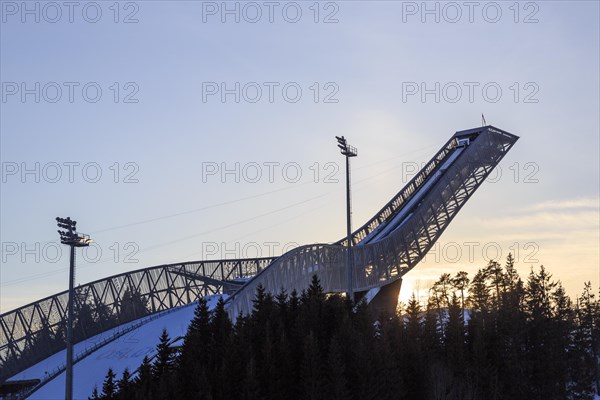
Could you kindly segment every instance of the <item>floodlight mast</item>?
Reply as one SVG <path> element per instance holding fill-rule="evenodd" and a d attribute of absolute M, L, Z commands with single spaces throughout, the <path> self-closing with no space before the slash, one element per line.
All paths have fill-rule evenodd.
<path fill-rule="evenodd" d="M 354 301 L 352 257 L 352 243 L 351 220 L 351 190 L 350 167 L 350 157 L 357 157 L 357 150 L 355 147 L 348 145 L 346 138 L 343 136 L 335 136 L 342 155 L 345 155 L 346 167 L 346 196 L 347 242 L 346 257 L 347 279 L 348 288 L 347 291 L 347 298 Z"/>
<path fill-rule="evenodd" d="M 73 313 L 74 291 L 75 267 L 75 247 L 86 247 L 92 242 L 88 235 L 79 235 L 76 231 L 76 221 L 70 219 L 70 217 L 64 218 L 56 217 L 58 227 L 65 230 L 58 230 L 60 237 L 61 243 L 70 246 L 70 262 L 69 281 L 67 321 L 66 353 L 66 373 L 65 400 L 73 400 Z"/>

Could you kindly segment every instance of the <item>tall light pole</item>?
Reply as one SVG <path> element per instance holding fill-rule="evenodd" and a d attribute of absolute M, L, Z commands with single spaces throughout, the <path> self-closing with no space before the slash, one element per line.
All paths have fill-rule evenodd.
<path fill-rule="evenodd" d="M 347 245 L 346 256 L 347 278 L 348 287 L 347 294 L 348 299 L 354 300 L 353 280 L 352 257 L 351 251 L 352 251 L 351 213 L 351 192 L 350 185 L 351 187 L 350 172 L 350 157 L 357 157 L 357 150 L 355 147 L 348 145 L 344 136 L 335 136 L 338 142 L 338 146 L 341 150 L 341 154 L 345 156 L 346 166 L 346 203 L 347 225 Z"/>
<path fill-rule="evenodd" d="M 70 268 L 69 277 L 67 334 L 66 341 L 67 349 L 65 399 L 72 400 L 73 395 L 73 312 L 74 290 L 75 266 L 75 247 L 82 247 L 89 246 L 91 239 L 86 235 L 79 235 L 76 231 L 76 221 L 71 220 L 70 217 L 64 218 L 56 218 L 58 227 L 66 230 L 57 230 L 60 235 L 61 243 L 70 246 Z"/>

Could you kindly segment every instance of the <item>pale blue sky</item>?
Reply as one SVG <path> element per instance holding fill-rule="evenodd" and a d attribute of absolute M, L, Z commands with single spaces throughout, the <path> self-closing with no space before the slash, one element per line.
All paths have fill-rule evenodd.
<path fill-rule="evenodd" d="M 221 21 L 219 15 L 203 15 L 203 8 L 222 4 L 193 1 L 141 1 L 120 10 L 119 23 L 114 23 L 113 2 L 99 2 L 103 15 L 98 23 L 87 23 L 76 8 L 72 24 L 65 13 L 59 22 L 35 21 L 31 15 L 21 22 L 20 2 L 2 2 L 0 65 L 3 96 L 0 125 L 3 174 L 1 206 L 3 257 L 0 273 L 0 310 L 4 312 L 67 287 L 67 251 L 58 262 L 37 261 L 24 250 L 57 239 L 54 217 L 69 215 L 78 221 L 80 231 L 92 233 L 103 253 L 102 262 L 90 263 L 79 257 L 77 282 L 82 283 L 121 272 L 163 263 L 198 259 L 216 242 L 220 252 L 257 243 L 267 256 L 268 242 L 304 244 L 337 240 L 345 232 L 343 168 L 335 176 L 340 183 L 323 183 L 326 162 L 343 163 L 332 136 L 344 135 L 359 148 L 359 157 L 353 160 L 354 226 L 362 224 L 405 184 L 401 171 L 429 159 L 453 132 L 480 125 L 483 112 L 487 122 L 522 137 L 501 165 L 502 176 L 497 183 L 485 183 L 441 238 L 440 246 L 479 240 L 472 263 L 466 254 L 457 262 L 431 257 L 407 276 L 404 294 L 427 287 L 442 271 L 474 270 L 483 264 L 481 248 L 487 242 L 498 242 L 505 254 L 515 241 L 521 250 L 520 270 L 524 276 L 532 265 L 545 264 L 574 296 L 588 279 L 599 285 L 599 7 L 596 1 L 519 2 L 519 23 L 514 23 L 514 2 L 498 2 L 503 14 L 497 23 L 486 22 L 481 10 L 490 2 L 481 2 L 470 23 L 465 6 L 460 22 L 447 22 L 454 14 L 442 14 L 439 24 L 431 16 L 405 14 L 415 2 L 351 2 L 320 3 L 319 23 L 314 23 L 314 2 L 298 2 L 303 14 L 298 23 L 288 23 L 282 16 L 283 1 L 275 10 L 273 24 L 264 15 L 258 23 Z M 277 168 L 272 183 L 265 177 L 256 183 L 201 177 L 205 163 L 299 163 L 303 174 L 300 183 L 288 183 Z M 223 104 L 217 94 L 203 103 L 203 82 L 260 83 L 264 89 L 261 101 L 235 103 L 231 94 Z M 8 174 L 13 165 L 33 167 L 37 161 L 51 175 L 51 163 L 79 162 L 72 184 L 63 165 L 63 178 L 56 183 Z M 451 88 L 456 81 L 464 95 L 455 103 L 428 95 L 422 103 L 419 94 L 402 99 L 408 82 Z M 24 101 L 6 91 L 25 81 L 29 88 L 55 81 L 64 87 L 62 100 L 50 104 L 51 91 L 36 104 L 30 94 Z M 292 81 L 302 88 L 302 98 L 294 104 L 283 99 L 280 87 Z M 104 91 L 98 103 L 84 101 L 80 87 L 94 81 Z M 97 184 L 84 181 L 80 166 L 95 161 L 103 172 Z M 503 89 L 499 102 L 487 101 L 480 88 L 490 83 Z M 137 183 L 123 183 L 127 163 L 135 163 Z M 112 228 L 221 204 L 212 208 L 117 229 Z M 132 241 L 138 249 L 135 263 L 123 263 L 123 256 L 136 247 L 123 248 Z M 73 103 L 69 103 L 64 82 L 78 82 Z M 265 82 L 278 82 L 273 103 L 268 102 Z M 323 103 L 323 97 L 337 87 L 336 103 Z M 320 179 L 315 183 L 310 166 L 319 161 Z M 135 86 L 137 103 L 121 102 Z M 470 103 L 465 82 L 478 83 Z M 125 24 L 121 20 L 132 11 L 140 22 Z M 322 23 L 323 17 L 333 11 L 338 23 Z M 118 104 L 113 99 L 115 81 L 121 85 Z M 320 102 L 313 102 L 314 82 L 318 82 Z M 119 183 L 114 183 L 114 162 L 119 162 Z M 535 262 L 523 259 L 536 247 Z M 115 242 L 121 250 L 117 262 L 113 259 Z M 522 22 L 532 12 L 538 23 Z M 537 183 L 524 182 L 530 172 Z M 525 103 L 528 94 L 538 103 Z M 520 91 L 515 103 L 515 81 Z"/>

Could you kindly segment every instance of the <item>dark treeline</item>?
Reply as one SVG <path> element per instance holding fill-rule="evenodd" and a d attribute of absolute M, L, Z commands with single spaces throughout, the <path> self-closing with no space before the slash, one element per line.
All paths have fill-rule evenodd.
<path fill-rule="evenodd" d="M 253 312 L 232 324 L 221 300 L 211 314 L 204 299 L 200 301 L 180 351 L 170 348 L 168 332 L 164 330 L 154 360 L 145 359 L 133 379 L 128 370 L 118 379 L 110 369 L 102 388 L 95 390 L 92 399 L 114 400 L 191 399 L 207 400 L 234 399 L 331 400 L 335 399 L 494 400 L 510 400 L 592 399 L 595 391 L 600 320 L 600 302 L 595 298 L 589 283 L 584 286 L 583 294 L 574 302 L 569 299 L 560 283 L 555 281 L 543 267 L 532 271 L 524 282 L 515 271 L 513 258 L 509 256 L 505 266 L 492 261 L 470 279 L 466 273 L 445 274 L 433 285 L 427 304 L 423 306 L 413 297 L 398 315 L 373 318 L 364 302 L 354 306 L 339 295 L 325 295 L 316 276 L 310 287 L 301 293 L 270 295 L 260 288 L 255 296 Z"/>

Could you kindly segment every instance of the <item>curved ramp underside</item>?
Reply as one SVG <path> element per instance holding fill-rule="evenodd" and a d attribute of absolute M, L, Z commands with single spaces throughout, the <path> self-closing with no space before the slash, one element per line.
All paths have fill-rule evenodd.
<path fill-rule="evenodd" d="M 370 220 L 352 234 L 353 280 L 354 291 L 362 291 L 385 285 L 399 279 L 417 264 L 440 236 L 460 209 L 514 144 L 519 137 L 490 126 L 458 132 L 452 136 L 415 177 Z M 317 274 L 327 292 L 344 292 L 347 288 L 345 262 L 346 238 L 332 244 L 315 244 L 297 248 L 277 258 L 202 261 L 156 266 L 116 275 L 76 287 L 76 310 L 84 305 L 91 308 L 99 316 L 108 316 L 111 322 L 101 328 L 105 330 L 145 316 L 191 303 L 204 296 L 221 293 L 234 293 L 227 303 L 231 317 L 250 311 L 256 288 L 260 285 L 273 292 L 306 289 L 313 274 Z M 64 343 L 55 338 L 66 325 L 67 292 L 65 291 L 0 315 L 0 382 L 64 348 Z M 128 297 L 134 291 L 145 303 L 145 307 L 128 307 Z M 76 333 L 82 341 L 99 332 L 87 332 L 83 330 Z"/>

